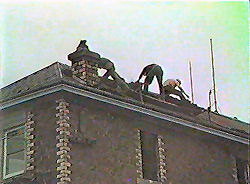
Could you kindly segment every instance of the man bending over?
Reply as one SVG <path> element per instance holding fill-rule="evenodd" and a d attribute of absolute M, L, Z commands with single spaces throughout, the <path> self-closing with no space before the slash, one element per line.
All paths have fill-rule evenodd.
<path fill-rule="evenodd" d="M 169 79 L 167 80 L 163 83 L 163 87 L 166 95 L 174 94 L 175 95 L 179 96 L 181 100 L 186 100 L 185 95 L 188 99 L 189 97 L 182 88 L 181 85 L 181 81 L 178 79 Z M 179 90 L 174 89 L 176 88 L 179 88 Z"/>
<path fill-rule="evenodd" d="M 159 87 L 160 94 L 161 94 L 165 91 L 163 91 L 162 81 L 163 75 L 163 71 L 161 67 L 159 65 L 155 64 L 151 64 L 145 67 L 144 68 L 140 75 L 138 80 L 135 82 L 139 82 L 142 77 L 142 76 L 146 76 L 144 83 L 144 91 L 148 92 L 148 87 L 152 82 L 154 77 L 156 76 Z"/>

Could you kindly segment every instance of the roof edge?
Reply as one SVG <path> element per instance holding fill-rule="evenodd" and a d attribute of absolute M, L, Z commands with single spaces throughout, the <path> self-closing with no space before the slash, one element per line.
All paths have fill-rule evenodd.
<path fill-rule="evenodd" d="M 204 132 L 231 140 L 248 145 L 249 145 L 249 139 L 236 135 L 221 131 L 213 128 L 207 127 L 203 125 L 197 124 L 190 121 L 184 120 L 180 118 L 175 117 L 168 115 L 152 110 L 125 102 L 115 99 L 108 97 L 92 92 L 82 89 L 77 88 L 66 84 L 58 84 L 58 85 L 31 93 L 18 98 L 13 99 L 0 104 L 0 109 L 2 110 L 17 104 L 25 102 L 32 99 L 40 97 L 60 91 L 65 91 L 82 96 L 83 96 L 104 102 L 131 110 L 138 112 L 155 117 L 161 119 L 173 122 L 187 127 L 199 130 Z"/>

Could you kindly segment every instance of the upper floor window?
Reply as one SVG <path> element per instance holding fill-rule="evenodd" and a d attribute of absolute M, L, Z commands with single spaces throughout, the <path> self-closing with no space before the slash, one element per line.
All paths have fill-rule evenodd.
<path fill-rule="evenodd" d="M 155 181 L 158 181 L 158 167 L 157 150 L 158 146 L 157 141 L 157 135 L 149 132 L 145 132 L 141 131 L 141 137 L 142 155 L 142 167 L 144 179 Z"/>
<path fill-rule="evenodd" d="M 5 132 L 4 147 L 4 155 L 3 153 L 4 159 L 3 157 L 4 162 L 3 167 L 3 177 L 4 179 L 23 173 L 25 168 L 25 151 L 24 126 L 19 126 L 21 127 L 14 128 L 9 130 Z"/>
<path fill-rule="evenodd" d="M 237 158 L 236 161 L 237 171 L 237 175 L 239 183 L 240 184 L 250 184 L 250 168 L 248 162 L 249 161 L 240 160 L 242 159 Z"/>

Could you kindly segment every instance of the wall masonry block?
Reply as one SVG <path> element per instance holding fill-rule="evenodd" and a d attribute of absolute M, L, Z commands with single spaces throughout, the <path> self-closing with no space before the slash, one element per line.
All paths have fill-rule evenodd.
<path fill-rule="evenodd" d="M 69 153 L 65 150 L 61 150 L 57 152 L 57 155 L 61 155 Z"/>
<path fill-rule="evenodd" d="M 61 147 L 69 145 L 65 142 L 59 142 L 61 143 L 57 143 L 56 146 L 57 147 Z"/>
<path fill-rule="evenodd" d="M 30 128 L 26 129 L 26 132 L 30 132 L 29 133 L 35 130 L 33 129 L 35 128 Z"/>
<path fill-rule="evenodd" d="M 34 124 L 34 121 L 28 121 L 24 124 L 27 126 Z"/>
<path fill-rule="evenodd" d="M 64 127 L 69 128 L 70 126 L 70 124 L 68 123 L 60 123 L 59 125 L 60 127 Z"/>
<path fill-rule="evenodd" d="M 64 115 L 63 116 L 59 116 L 59 119 L 62 120 L 69 120 L 70 118 L 68 116 Z"/>
<path fill-rule="evenodd" d="M 57 175 L 57 179 L 58 178 L 68 177 L 68 174 L 61 174 Z"/>
<path fill-rule="evenodd" d="M 26 171 L 30 171 L 34 170 L 34 166 L 30 166 L 26 168 Z"/>
<path fill-rule="evenodd" d="M 59 139 L 59 142 L 62 143 L 62 142 L 69 143 L 69 139 L 67 138 L 66 138 Z"/>
<path fill-rule="evenodd" d="M 64 119 L 56 121 L 57 124 L 66 123 L 68 121 Z"/>
<path fill-rule="evenodd" d="M 70 170 L 60 170 L 60 173 L 63 174 L 68 174 L 68 175 L 72 173 Z"/>
<path fill-rule="evenodd" d="M 29 151 L 25 154 L 27 155 L 31 155 L 34 154 L 35 151 L 33 150 Z"/>
<path fill-rule="evenodd" d="M 61 158 L 57 160 L 58 165 L 59 164 L 63 162 L 67 162 L 68 160 L 65 158 Z"/>
<path fill-rule="evenodd" d="M 70 151 L 70 147 L 66 146 L 59 147 L 60 150 L 63 150 Z"/>
<path fill-rule="evenodd" d="M 57 171 L 66 170 L 67 170 L 67 167 L 65 166 L 59 166 L 58 168 L 57 166 Z"/>
<path fill-rule="evenodd" d="M 68 177 L 63 177 L 59 179 L 61 180 L 59 181 L 66 181 L 71 182 L 71 179 Z"/>
<path fill-rule="evenodd" d="M 98 62 L 97 58 L 89 56 L 83 56 L 81 60 L 82 61 L 74 62 L 76 61 L 72 61 L 73 63 L 72 68 L 71 66 L 72 73 L 74 77 L 79 79 L 85 84 L 91 86 L 98 84 L 99 80 L 100 80 L 98 76 L 98 66 L 97 62 Z"/>
<path fill-rule="evenodd" d="M 136 165 L 138 166 L 137 169 L 138 178 L 143 178 L 142 163 L 142 154 L 141 139 L 141 130 L 138 130 L 134 133 L 137 134 L 137 143 L 136 154 L 136 158 L 137 160 Z"/>
<path fill-rule="evenodd" d="M 35 168 L 34 164 L 35 162 L 34 156 L 35 150 L 35 123 L 33 119 L 34 115 L 32 112 L 28 112 L 27 114 L 27 118 L 25 124 L 25 129 L 26 135 L 25 133 L 26 145 L 26 169 L 25 169 L 27 174 L 32 176 L 35 174 L 32 172 Z"/>
<path fill-rule="evenodd" d="M 58 126 L 56 129 L 57 134 L 56 139 L 57 139 L 56 148 L 58 149 L 57 154 L 56 152 L 58 158 L 57 158 L 56 162 L 58 165 L 57 169 L 58 173 L 56 177 L 58 181 L 57 180 L 57 184 L 61 184 L 66 183 L 68 184 L 72 182 L 69 176 L 72 172 L 68 169 L 71 167 L 71 163 L 69 161 L 71 158 L 69 154 L 70 150 L 71 150 L 68 143 L 69 143 L 69 137 L 71 134 L 69 130 L 70 126 L 70 119 L 68 115 L 70 112 L 67 108 L 69 107 L 69 103 L 67 103 L 64 99 L 60 99 L 55 102 L 59 104 L 56 108 L 57 111 L 56 116 L 58 119 L 56 122 Z"/>
<path fill-rule="evenodd" d="M 166 173 L 167 175 L 166 168 L 165 158 L 166 159 L 165 153 L 165 149 L 163 147 L 164 143 L 163 138 L 162 136 L 158 135 L 158 150 L 159 158 L 160 158 L 159 160 L 160 164 L 159 162 L 159 167 L 160 173 L 159 171 L 160 176 L 159 180 L 163 183 L 167 182 L 167 180 Z"/>
<path fill-rule="evenodd" d="M 67 182 L 63 181 L 59 182 L 56 183 L 58 184 L 69 184 Z"/>

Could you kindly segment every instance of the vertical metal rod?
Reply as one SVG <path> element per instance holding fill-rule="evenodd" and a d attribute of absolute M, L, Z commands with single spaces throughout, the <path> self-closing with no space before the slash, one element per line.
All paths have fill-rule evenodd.
<path fill-rule="evenodd" d="M 191 61 L 189 61 L 189 65 L 190 79 L 191 91 L 192 103 L 194 103 L 194 96 L 193 85 L 192 72 L 192 68 Z"/>
<path fill-rule="evenodd" d="M 210 90 L 209 93 L 209 102 L 208 109 L 210 112 L 211 108 L 211 98 L 212 90 Z"/>
<path fill-rule="evenodd" d="M 215 77 L 214 64 L 213 50 L 212 43 L 212 39 L 210 39 L 211 51 L 212 65 L 212 72 L 213 86 L 214 95 L 214 99 L 215 103 L 214 101 L 215 105 L 215 112 L 218 112 L 217 107 L 216 91 L 215 81 Z"/>
<path fill-rule="evenodd" d="M 210 124 L 211 122 L 210 112 L 211 110 L 211 98 L 212 90 L 210 90 L 209 93 L 208 97 L 209 95 L 209 101 L 208 114 L 208 118 Z"/>

